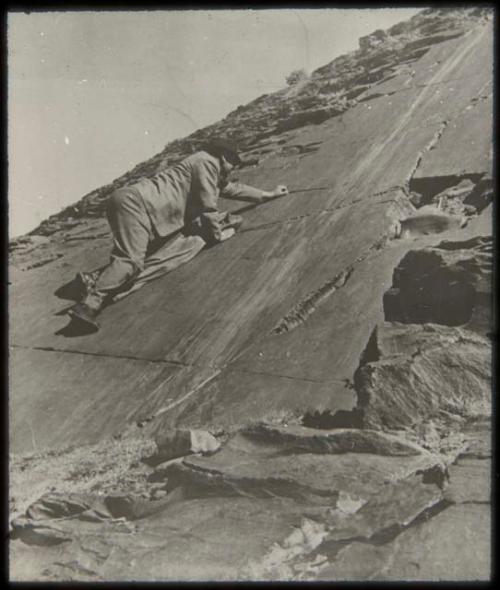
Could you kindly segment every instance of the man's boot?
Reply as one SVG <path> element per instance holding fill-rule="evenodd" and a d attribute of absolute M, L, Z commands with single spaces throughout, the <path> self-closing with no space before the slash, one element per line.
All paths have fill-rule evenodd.
<path fill-rule="evenodd" d="M 87 295 L 84 300 L 72 307 L 68 312 L 71 318 L 75 321 L 82 324 L 87 328 L 93 331 L 98 331 L 100 327 L 96 320 L 97 317 L 103 306 L 104 296 L 96 292 Z"/>

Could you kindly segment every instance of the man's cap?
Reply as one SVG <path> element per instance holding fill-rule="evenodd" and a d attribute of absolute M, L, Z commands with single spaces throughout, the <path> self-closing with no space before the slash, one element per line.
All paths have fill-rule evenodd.
<path fill-rule="evenodd" d="M 238 165 L 242 163 L 238 151 L 239 153 L 238 147 L 232 141 L 220 138 L 215 138 L 207 142 L 205 146 L 205 150 L 215 156 L 224 156 L 228 161 L 234 165 Z"/>

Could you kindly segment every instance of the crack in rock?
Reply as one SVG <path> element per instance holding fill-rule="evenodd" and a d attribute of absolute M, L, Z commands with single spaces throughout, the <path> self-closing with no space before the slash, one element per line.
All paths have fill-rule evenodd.
<path fill-rule="evenodd" d="M 280 334 L 291 331 L 302 324 L 332 295 L 346 284 L 354 271 L 356 265 L 365 260 L 373 251 L 377 251 L 383 248 L 387 242 L 389 234 L 385 234 L 371 245 L 349 265 L 329 280 L 316 290 L 310 293 L 303 299 L 287 314 L 282 319 L 271 331 L 272 334 Z M 380 194 L 396 189 L 390 188 Z"/>
<path fill-rule="evenodd" d="M 359 543 L 376 547 L 387 545 L 392 542 L 403 533 L 424 523 L 437 516 L 454 504 L 444 499 L 441 499 L 425 508 L 409 521 L 401 523 L 394 523 L 378 530 L 369 536 L 359 535 L 343 539 L 326 540 L 311 553 L 312 558 L 318 554 L 326 555 L 328 560 L 324 565 L 323 570 L 327 567 L 331 573 L 332 577 L 335 576 L 335 566 L 340 553 L 350 549 L 353 544 Z"/>
<path fill-rule="evenodd" d="M 346 284 L 355 268 L 350 265 L 321 286 L 319 289 L 309 294 L 276 325 L 272 331 L 273 335 L 291 331 L 306 321 L 310 315 L 316 311 L 317 307 L 323 303 L 335 292 Z"/>
<path fill-rule="evenodd" d="M 87 351 L 81 350 L 65 349 L 48 346 L 28 346 L 12 343 L 11 342 L 10 347 L 25 350 L 37 350 L 45 352 L 50 352 L 82 355 L 98 357 L 104 358 L 123 359 L 137 361 L 141 361 L 147 363 L 155 363 L 179 366 L 182 367 L 192 367 L 196 365 L 174 360 L 162 359 L 155 359 L 129 355 L 107 354 L 108 353 Z"/>
<path fill-rule="evenodd" d="M 414 167 L 408 176 L 405 183 L 406 188 L 408 193 L 410 192 L 410 185 L 413 178 L 420 165 L 425 154 L 435 148 L 446 128 L 449 123 L 449 120 L 443 120 L 438 129 L 427 145 L 423 149 L 419 151 Z"/>

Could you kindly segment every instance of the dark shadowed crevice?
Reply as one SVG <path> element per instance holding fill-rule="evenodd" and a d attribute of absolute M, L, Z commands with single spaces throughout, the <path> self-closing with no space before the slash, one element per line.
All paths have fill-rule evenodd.
<path fill-rule="evenodd" d="M 422 49 L 417 49 L 406 55 L 405 59 L 403 59 L 398 63 L 401 64 L 408 64 L 413 63 L 417 61 L 427 53 L 429 49 L 430 48 L 426 47 Z"/>
<path fill-rule="evenodd" d="M 416 518 L 406 525 L 394 525 L 376 532 L 376 533 L 369 538 L 367 542 L 374 545 L 383 545 L 392 541 L 403 532 L 407 530 L 423 524 L 442 512 L 452 505 L 453 503 L 445 499 L 444 499 L 439 502 L 422 511 Z"/>
<path fill-rule="evenodd" d="M 483 176 L 477 183 L 473 190 L 464 200 L 464 204 L 470 206 L 474 207 L 478 214 L 482 212 L 493 200 L 493 180 L 491 176 Z"/>
<path fill-rule="evenodd" d="M 417 473 L 422 473 L 422 482 L 425 484 L 436 484 L 442 491 L 450 478 L 449 474 L 448 469 L 444 469 L 442 465 L 438 464 L 428 469 L 423 472 L 417 472 Z"/>
<path fill-rule="evenodd" d="M 417 293 L 410 305 L 401 294 L 399 289 L 390 289 L 384 295 L 384 317 L 386 321 L 393 321 L 407 323 L 436 323 L 451 326 L 460 326 L 469 322 L 471 318 L 476 299 L 473 287 L 465 283 L 444 279 L 440 280 L 436 277 L 435 291 L 428 292 L 426 297 L 423 293 Z"/>
<path fill-rule="evenodd" d="M 491 299 L 492 239 L 487 237 L 479 237 L 468 240 L 455 242 L 445 241 L 433 248 L 408 252 L 394 271 L 392 287 L 383 295 L 384 320 L 406 323 L 435 323 L 451 326 L 460 326 L 468 324 L 474 320 L 470 328 L 482 332 L 489 329 L 492 303 Z"/>
<path fill-rule="evenodd" d="M 377 331 L 377 327 L 375 327 L 371 334 L 367 344 L 365 348 L 360 357 L 359 367 L 368 363 L 380 361 L 380 353 L 378 345 Z"/>
<path fill-rule="evenodd" d="M 361 409 L 355 408 L 352 410 L 339 410 L 333 413 L 326 410 L 321 412 L 319 411 L 309 412 L 304 415 L 301 422 L 302 425 L 311 428 L 322 429 L 326 430 L 348 428 L 354 428 L 359 429 L 363 427 L 363 413 Z"/>
<path fill-rule="evenodd" d="M 364 102 L 370 101 L 374 99 L 386 96 L 389 96 L 389 94 L 383 93 L 373 93 L 359 99 L 359 103 Z"/>
<path fill-rule="evenodd" d="M 476 186 L 483 174 L 469 174 L 459 176 L 455 175 L 447 176 L 439 176 L 420 178 L 410 178 L 408 189 L 412 196 L 412 204 L 418 208 L 430 204 L 437 195 L 448 189 L 457 185 L 464 180 L 470 179 Z"/>

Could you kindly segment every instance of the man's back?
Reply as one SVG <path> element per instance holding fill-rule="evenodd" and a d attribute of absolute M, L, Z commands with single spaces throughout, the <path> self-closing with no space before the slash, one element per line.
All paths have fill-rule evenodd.
<path fill-rule="evenodd" d="M 220 171 L 219 160 L 205 151 L 200 151 L 187 157 L 180 163 L 165 170 L 150 178 L 143 179 L 129 187 L 139 192 L 145 204 L 152 221 L 153 225 L 160 236 L 166 236 L 180 229 L 187 223 L 205 211 L 216 210 L 219 187 Z"/>

